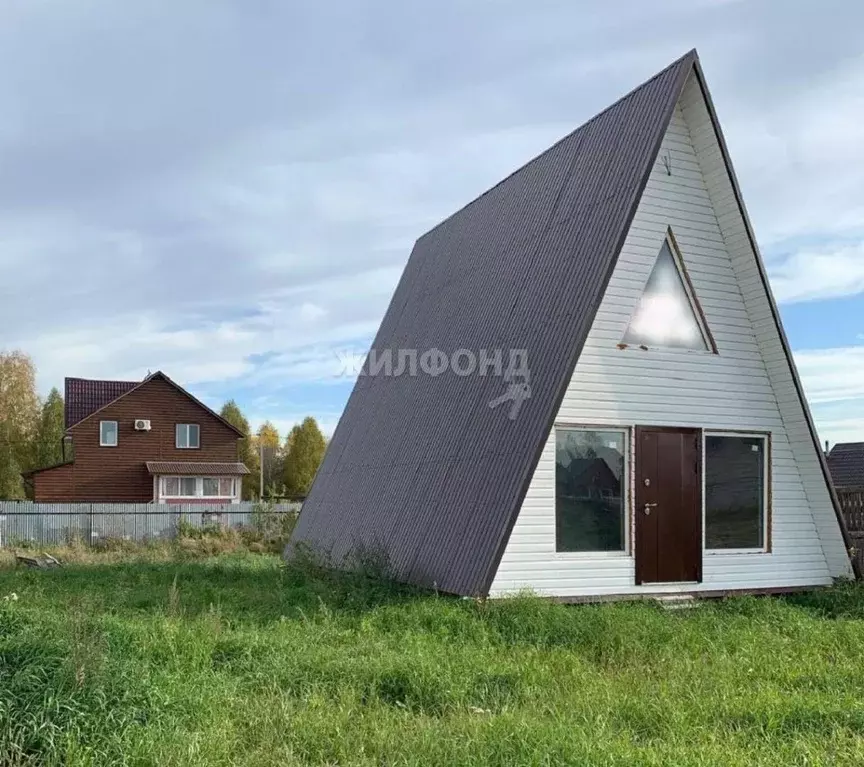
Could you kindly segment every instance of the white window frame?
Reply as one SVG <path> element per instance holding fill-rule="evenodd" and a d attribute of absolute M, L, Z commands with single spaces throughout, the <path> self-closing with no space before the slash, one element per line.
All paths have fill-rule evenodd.
<path fill-rule="evenodd" d="M 178 449 L 200 449 L 201 440 L 200 429 L 200 425 L 196 423 L 177 423 L 175 426 L 175 447 Z M 197 444 L 193 445 L 189 444 L 190 440 L 190 429 L 193 425 L 196 429 L 197 439 Z M 185 440 L 187 444 L 183 445 L 180 444 L 181 440 L 180 439 L 181 429 L 185 430 Z"/>
<path fill-rule="evenodd" d="M 215 475 L 217 476 L 201 476 L 201 497 L 208 498 L 234 498 L 236 489 L 235 480 L 234 476 Z M 209 479 L 210 480 L 215 480 L 220 491 L 215 495 L 208 495 L 204 494 L 204 481 Z M 231 490 L 229 494 L 225 495 L 221 493 L 221 483 L 225 480 L 231 481 Z"/>
<path fill-rule="evenodd" d="M 238 494 L 238 478 L 233 476 L 227 477 L 223 476 L 218 477 L 220 484 L 224 480 L 231 480 L 231 491 L 229 496 L 222 495 L 220 491 L 220 497 L 227 497 L 236 498 Z"/>
<path fill-rule="evenodd" d="M 236 499 L 238 490 L 237 477 L 216 476 L 209 475 L 205 477 L 204 475 L 199 476 L 181 475 L 161 475 L 159 479 L 160 483 L 159 488 L 159 497 L 171 499 L 190 499 L 194 498 L 217 499 Z M 229 496 L 220 494 L 209 496 L 203 494 L 203 482 L 205 478 L 218 480 L 221 484 L 222 479 L 230 479 L 232 482 L 232 492 Z M 194 495 L 190 495 L 170 494 L 166 492 L 166 485 L 167 481 L 172 479 L 178 480 L 178 494 L 183 479 L 194 479 L 196 484 Z"/>
<path fill-rule="evenodd" d="M 200 478 L 186 475 L 178 477 L 178 488 L 180 491 L 177 497 L 188 498 L 194 498 L 201 497 Z M 192 481 L 194 489 L 192 495 L 182 493 L 184 482 L 188 482 L 190 480 Z"/>
<path fill-rule="evenodd" d="M 179 498 L 179 477 L 173 476 L 161 476 L 157 477 L 158 485 L 158 491 L 160 499 L 165 498 Z M 167 482 L 173 479 L 178 480 L 178 493 L 171 493 L 167 492 Z"/>
<path fill-rule="evenodd" d="M 749 432 L 729 430 L 702 430 L 702 545 L 703 553 L 708 556 L 745 555 L 762 555 L 771 553 L 770 538 L 771 515 L 769 506 L 771 499 L 770 489 L 772 480 L 771 467 L 772 460 L 771 453 L 771 432 Z M 762 439 L 763 478 L 762 533 L 763 545 L 759 548 L 744 548 L 708 549 L 706 537 L 707 506 L 706 479 L 707 475 L 706 444 L 707 438 L 713 436 L 752 439 Z"/>
<path fill-rule="evenodd" d="M 676 354 L 719 355 L 713 335 L 710 331 L 702 306 L 698 299 L 672 228 L 669 226 L 657 252 L 637 300 L 641 300 L 663 247 L 663 243 L 667 244 L 681 279 L 687 298 L 705 344 L 706 349 L 691 349 L 651 345 L 647 347 L 648 351 L 655 352 Z M 628 318 L 618 348 L 626 351 L 644 353 L 645 349 L 637 345 L 623 344 L 623 339 L 633 318 L 632 314 Z"/>
<path fill-rule="evenodd" d="M 99 430 L 100 428 L 100 447 L 117 447 L 119 443 L 119 422 L 115 420 L 104 420 L 100 422 Z M 115 440 L 113 443 L 104 441 L 103 428 L 105 424 L 114 424 L 114 432 Z"/>
<path fill-rule="evenodd" d="M 590 425 L 559 422 L 554 425 L 551 436 L 553 443 L 552 469 L 553 477 L 552 499 L 553 503 L 552 545 L 553 557 L 557 560 L 629 559 L 633 557 L 631 529 L 632 525 L 631 502 L 632 455 L 631 442 L 633 431 L 631 426 L 611 425 Z M 624 464 L 622 480 L 623 488 L 622 494 L 624 534 L 623 549 L 616 551 L 586 551 L 570 552 L 557 550 L 557 501 L 556 497 L 557 483 L 555 479 L 557 468 L 555 453 L 557 442 L 557 434 L 559 430 L 567 431 L 614 432 L 623 434 L 624 456 Z"/>

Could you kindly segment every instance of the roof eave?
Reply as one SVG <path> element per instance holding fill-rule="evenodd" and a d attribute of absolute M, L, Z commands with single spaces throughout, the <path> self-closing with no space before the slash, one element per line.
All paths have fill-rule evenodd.
<path fill-rule="evenodd" d="M 47 466 L 29 470 L 20 473 L 21 476 L 27 478 L 31 477 L 36 474 L 74 464 L 74 459 L 70 459 Z"/>

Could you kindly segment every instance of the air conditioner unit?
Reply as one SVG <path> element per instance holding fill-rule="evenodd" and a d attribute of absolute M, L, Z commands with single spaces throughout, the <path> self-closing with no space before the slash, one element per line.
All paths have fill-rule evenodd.
<path fill-rule="evenodd" d="M 150 420 L 140 419 L 136 419 L 134 423 L 134 429 L 137 431 L 151 431 L 151 424 Z"/>

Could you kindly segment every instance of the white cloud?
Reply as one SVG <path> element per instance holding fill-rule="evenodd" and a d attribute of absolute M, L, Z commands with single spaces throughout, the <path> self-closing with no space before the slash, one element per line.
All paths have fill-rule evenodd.
<path fill-rule="evenodd" d="M 300 317 L 304 322 L 311 323 L 327 315 L 327 309 L 310 302 L 306 302 L 300 306 Z"/>
<path fill-rule="evenodd" d="M 840 442 L 864 442 L 864 414 L 861 409 L 858 416 L 834 419 L 823 418 L 815 420 L 821 443 L 828 442 L 830 446 Z"/>
<path fill-rule="evenodd" d="M 800 250 L 785 258 L 773 260 L 769 268 L 772 288 L 778 301 L 788 303 L 853 295 L 864 292 L 864 241 L 854 244 L 829 248 Z"/>
<path fill-rule="evenodd" d="M 814 350 L 795 351 L 794 357 L 821 439 L 833 442 L 844 441 L 864 441 L 864 345 Z"/>
<path fill-rule="evenodd" d="M 159 327 L 155 317 L 120 317 L 112 326 L 112 337 L 102 340 L 105 331 L 97 326 L 85 327 L 73 333 L 63 333 L 33 340 L 26 346 L 38 362 L 38 378 L 41 391 L 60 384 L 64 375 L 136 380 L 159 368 L 185 386 L 217 381 L 238 380 L 243 386 L 269 381 L 285 384 L 294 381 L 336 381 L 343 366 L 334 349 L 341 344 L 368 342 L 377 327 L 377 322 L 345 323 L 326 328 L 309 329 L 310 321 L 303 317 L 303 308 L 293 311 L 266 312 L 253 318 L 219 323 L 189 320 L 194 329 L 170 330 Z M 266 362 L 259 365 L 253 360 L 258 355 L 267 355 Z"/>
<path fill-rule="evenodd" d="M 864 165 L 864 143 L 860 139 L 860 126 L 864 119 L 864 57 L 857 57 L 821 73 L 809 82 L 804 80 L 765 94 L 765 99 L 718 105 L 718 109 L 736 169 L 742 183 L 744 197 L 766 259 L 777 299 L 785 303 L 860 294 L 864 291 L 864 178 L 858 169 Z"/>
<path fill-rule="evenodd" d="M 728 134 L 733 161 L 740 172 L 749 209 L 758 223 L 757 233 L 763 242 L 773 245 L 794 237 L 823 233 L 829 237 L 850 233 L 864 234 L 864 179 L 858 170 L 864 163 L 864 143 L 860 139 L 860 125 L 864 117 L 864 56 L 825 73 L 818 81 L 775 96 L 775 103 L 753 103 L 747 111 L 733 110 L 729 118 L 720 117 Z"/>
<path fill-rule="evenodd" d="M 860 400 L 860 406 L 864 412 L 864 346 L 847 347 L 797 351 L 793 355 L 810 403 L 828 403 L 847 400 Z"/>
<path fill-rule="evenodd" d="M 103 0 L 39 0 L 0 9 L 0 155 L 4 160 L 0 198 L 0 346 L 21 346 L 36 358 L 42 390 L 70 375 L 137 378 L 158 367 L 182 383 L 206 389 L 252 384 L 256 398 L 286 382 L 331 381 L 340 372 L 339 352 L 369 344 L 416 237 L 673 58 L 697 44 L 779 297 L 788 302 L 861 292 L 864 231 L 864 147 L 857 128 L 864 119 L 864 62 L 843 53 L 857 48 L 861 13 L 847 6 L 844 26 L 820 5 L 726 0 L 673 0 L 660 7 L 589 0 L 579 6 L 544 0 L 530 6 L 502 0 L 494 15 L 474 0 L 442 0 L 433 11 L 411 3 L 307 4 L 301 13 L 273 2 L 116 4 Z M 305 403 L 285 402 L 277 392 L 275 403 L 248 406 L 248 412 L 302 418 Z"/>

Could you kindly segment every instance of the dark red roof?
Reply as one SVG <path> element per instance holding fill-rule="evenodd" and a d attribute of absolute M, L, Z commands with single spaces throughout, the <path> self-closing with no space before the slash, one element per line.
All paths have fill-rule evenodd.
<path fill-rule="evenodd" d="M 855 443 L 841 443 L 835 444 L 828 455 L 827 460 L 835 488 L 864 487 L 864 441 Z"/>
<path fill-rule="evenodd" d="M 152 475 L 193 475 L 224 476 L 245 475 L 250 473 L 249 469 L 242 463 L 216 462 L 191 462 L 169 461 L 146 461 L 147 471 Z"/>
<path fill-rule="evenodd" d="M 147 375 L 143 381 L 137 382 L 94 380 L 71 378 L 65 378 L 65 420 L 67 429 L 79 423 L 126 394 L 151 381 L 158 379 L 164 381 L 186 396 L 241 437 L 247 436 L 244 432 L 214 411 L 160 371 Z"/>
<path fill-rule="evenodd" d="M 141 382 L 101 380 L 92 380 L 66 377 L 65 382 L 65 428 L 70 428 L 91 414 L 138 386 Z"/>

